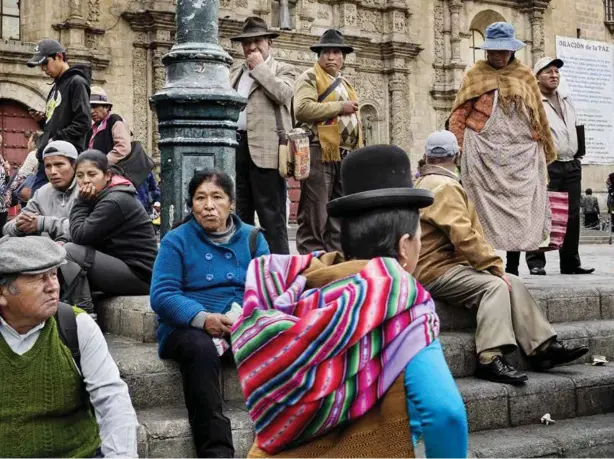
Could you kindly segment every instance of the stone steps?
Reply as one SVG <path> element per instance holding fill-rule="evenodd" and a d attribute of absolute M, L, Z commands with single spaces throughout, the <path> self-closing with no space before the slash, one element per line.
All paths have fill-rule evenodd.
<path fill-rule="evenodd" d="M 139 421 L 138 444 L 139 457 L 164 458 L 179 457 L 196 457 L 189 423 L 187 410 L 183 406 L 166 406 L 137 410 L 137 416 Z M 228 403 L 225 408 L 225 415 L 231 420 L 233 441 L 235 449 L 235 457 L 240 458 L 246 456 L 253 442 L 253 431 L 251 422 L 247 413 L 241 403 Z"/>
<path fill-rule="evenodd" d="M 589 433 L 596 419 L 614 420 L 614 390 L 614 370 L 610 367 L 596 367 L 586 364 L 592 354 L 601 354 L 614 361 L 614 288 L 585 286 L 580 288 L 562 286 L 542 287 L 534 285 L 530 288 L 544 312 L 552 322 L 561 339 L 590 345 L 590 355 L 579 362 L 544 373 L 530 373 L 527 385 L 517 387 L 487 382 L 472 377 L 476 364 L 473 326 L 476 319 L 469 311 L 438 304 L 443 331 L 441 337 L 445 355 L 467 407 L 471 435 L 470 450 L 476 457 L 507 456 L 538 457 L 543 449 L 547 455 L 561 456 L 570 451 L 582 452 L 557 431 L 575 426 L 577 435 L 570 437 L 590 443 L 589 452 L 604 453 L 613 450 L 609 442 L 603 442 L 598 432 Z M 99 304 L 99 317 L 111 351 L 129 388 L 140 421 L 139 450 L 141 457 L 190 457 L 195 455 L 184 403 L 181 377 L 176 363 L 158 359 L 155 331 L 157 325 L 147 297 L 126 297 L 105 300 Z M 228 415 L 231 419 L 237 457 L 245 457 L 253 439 L 251 423 L 247 414 L 235 369 L 230 361 L 224 364 L 221 383 Z M 537 429 L 544 429 L 549 435 L 531 434 L 525 444 L 513 445 L 511 439 L 522 439 L 524 432 L 533 432 Z M 553 426 L 536 425 L 546 412 L 560 422 Z M 526 363 L 517 352 L 512 358 L 525 368 Z"/>
<path fill-rule="evenodd" d="M 593 287 L 584 286 L 578 287 L 529 285 L 529 289 L 549 321 L 554 324 L 566 322 L 596 320 L 614 320 L 614 286 L 610 287 L 603 286 Z M 151 309 L 148 296 L 135 296 L 133 297 L 121 297 L 104 299 L 97 303 L 98 316 L 101 327 L 105 332 L 143 342 L 157 342 L 156 336 L 157 322 L 155 313 Z M 475 328 L 475 311 L 439 303 L 436 308 L 440 318 L 441 330 L 462 330 Z M 571 275 L 570 283 L 574 281 Z"/>
<path fill-rule="evenodd" d="M 486 458 L 492 457 L 511 458 L 521 457 L 527 458 L 562 457 L 614 457 L 614 413 L 605 414 L 559 421 L 548 426 L 542 425 L 534 425 L 480 432 L 471 434 L 469 440 L 469 457 Z"/>

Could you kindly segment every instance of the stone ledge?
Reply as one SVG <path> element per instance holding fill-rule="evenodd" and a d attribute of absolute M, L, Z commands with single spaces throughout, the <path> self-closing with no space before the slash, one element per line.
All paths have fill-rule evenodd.
<path fill-rule="evenodd" d="M 571 344 L 581 344 L 589 346 L 589 353 L 573 363 L 589 363 L 593 354 L 604 355 L 610 360 L 614 360 L 614 320 L 594 320 L 562 323 L 554 324 L 555 330 L 562 341 Z M 475 343 L 475 335 L 473 330 L 465 331 L 446 331 L 441 333 L 440 340 L 450 369 L 454 377 L 464 377 L 473 375 L 477 363 Z M 530 365 L 519 350 L 518 350 L 508 356 L 509 361 L 522 369 L 530 369 Z"/>
<path fill-rule="evenodd" d="M 614 320 L 614 288 L 607 285 L 569 287 L 560 285 L 550 286 L 537 283 L 531 278 L 532 283 L 528 283 L 528 287 L 540 307 L 551 323 L 597 320 Z M 101 328 L 106 332 L 148 343 L 156 342 L 157 318 L 151 308 L 148 296 L 106 298 L 96 302 Z M 461 307 L 456 307 L 437 302 L 442 331 L 475 329 L 476 311 Z"/>
<path fill-rule="evenodd" d="M 525 458 L 552 457 L 614 457 L 614 414 L 607 414 L 564 420 L 557 420 L 556 424 L 547 426 L 543 425 L 535 425 L 481 432 L 471 434 L 469 440 L 469 457 L 493 457 L 508 458 L 521 457 Z"/>
<path fill-rule="evenodd" d="M 466 405 L 470 431 L 491 430 L 530 424 L 539 424 L 541 416 L 549 412 L 554 420 L 573 418 L 579 416 L 590 416 L 614 411 L 614 372 L 608 367 L 595 367 L 583 364 L 562 367 L 543 373 L 529 372 L 529 381 L 522 386 L 498 384 L 472 378 L 463 378 L 455 380 Z"/>
<path fill-rule="evenodd" d="M 139 422 L 138 449 L 139 457 L 162 458 L 176 457 L 180 458 L 189 457 L 196 457 L 186 409 L 182 406 L 169 406 L 136 411 Z M 253 432 L 250 419 L 246 411 L 236 404 L 229 403 L 225 408 L 224 413 L 231 421 L 233 441 L 235 448 L 235 457 L 246 457 L 247 453 L 251 447 L 253 440 Z"/>

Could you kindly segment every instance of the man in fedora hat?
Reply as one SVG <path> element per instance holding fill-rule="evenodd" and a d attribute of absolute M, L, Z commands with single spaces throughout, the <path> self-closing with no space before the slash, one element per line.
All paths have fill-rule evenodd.
<path fill-rule="evenodd" d="M 318 54 L 318 61 L 298 78 L 295 93 L 295 117 L 310 132 L 311 140 L 310 150 L 311 168 L 309 177 L 301 183 L 301 195 L 298 210 L 297 246 L 299 253 L 306 254 L 317 250 L 336 251 L 340 250 L 340 221 L 328 215 L 326 208 L 328 202 L 341 196 L 343 192 L 340 172 L 342 159 L 350 152 L 363 146 L 363 141 L 357 94 L 352 85 L 340 74 L 346 55 L 354 51 L 353 47 L 345 43 L 342 33 L 334 29 L 328 29 L 322 36 L 319 42 L 309 49 Z"/>
<path fill-rule="evenodd" d="M 542 95 L 542 102 L 548 118 L 557 155 L 556 160 L 548 166 L 549 181 L 548 186 L 549 191 L 562 192 L 568 192 L 568 216 L 567 229 L 564 241 L 559 251 L 560 265 L 561 274 L 592 274 L 594 268 L 582 268 L 579 253 L 581 184 L 582 176 L 582 170 L 581 159 L 585 150 L 579 148 L 576 113 L 569 95 L 558 90 L 560 82 L 560 75 L 559 70 L 564 64 L 562 60 L 549 57 L 544 57 L 537 61 L 533 69 Z M 546 261 L 544 252 L 527 252 L 526 259 L 531 274 L 538 275 L 546 275 L 545 267 Z"/>
<path fill-rule="evenodd" d="M 113 105 L 103 88 L 99 86 L 92 86 L 90 99 L 91 115 L 93 123 L 91 132 L 88 141 L 88 148 L 98 150 L 106 154 L 110 164 L 116 164 L 130 154 L 131 150 L 131 134 L 129 129 L 121 116 L 110 112 Z"/>
<path fill-rule="evenodd" d="M 76 65 L 70 66 L 67 60 L 66 50 L 58 41 L 50 39 L 42 39 L 35 48 L 33 56 L 27 64 L 31 68 L 39 66 L 46 75 L 55 79 L 47 98 L 45 113 L 30 110 L 30 115 L 43 125 L 43 134 L 39 142 L 37 156 L 39 163 L 39 169 L 32 187 L 32 194 L 47 182 L 42 159 L 43 150 L 52 140 L 62 140 L 72 143 L 79 152 L 84 150 L 86 145 L 86 138 L 91 128 L 91 122 L 89 98 L 90 94 L 91 68 L 85 65 Z"/>
<path fill-rule="evenodd" d="M 103 334 L 92 318 L 82 311 L 59 301 L 58 269 L 65 261 L 66 251 L 49 238 L 37 236 L 5 237 L 0 240 L 0 369 L 0 450 L 3 456 L 16 457 L 137 457 L 137 421 L 126 383 L 121 379 L 118 369 L 109 352 Z"/>
<path fill-rule="evenodd" d="M 254 212 L 258 212 L 258 218 L 272 253 L 283 254 L 289 253 L 286 217 L 286 199 L 287 193 L 285 180 L 279 173 L 279 153 L 280 131 L 289 131 L 293 127 L 290 110 L 295 74 L 293 66 L 276 60 L 271 54 L 272 42 L 279 34 L 269 30 L 267 24 L 260 17 L 249 17 L 244 22 L 242 34 L 230 39 L 241 44 L 245 60 L 231 69 L 230 75 L 231 85 L 242 95 L 248 99 L 247 107 L 240 113 L 237 134 L 239 144 L 236 154 L 236 177 L 237 213 L 242 220 L 248 224 L 254 225 Z"/>
<path fill-rule="evenodd" d="M 475 208 L 455 174 L 456 165 L 459 158 L 459 148 L 455 135 L 448 131 L 439 131 L 430 135 L 426 141 L 425 156 L 426 165 L 421 169 L 421 176 L 416 183 L 417 188 L 434 192 L 434 204 L 421 211 L 422 247 L 415 276 L 436 299 L 455 306 L 477 307 L 476 349 L 478 357 L 476 376 L 491 381 L 512 384 L 521 384 L 527 380 L 527 375 L 517 370 L 505 359 L 504 354 L 514 351 L 519 345 L 537 370 L 544 370 L 575 360 L 587 352 L 588 348 L 582 345 L 568 345 L 556 339 L 556 333 L 519 277 L 504 272 L 503 262 L 486 239 Z"/>

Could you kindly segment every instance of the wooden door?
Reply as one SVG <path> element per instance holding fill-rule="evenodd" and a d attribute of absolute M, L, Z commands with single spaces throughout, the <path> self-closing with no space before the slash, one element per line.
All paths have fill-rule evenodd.
<path fill-rule="evenodd" d="M 40 129 L 38 123 L 31 118 L 28 112 L 28 107 L 18 102 L 8 99 L 0 99 L 0 133 L 3 139 L 0 148 L 0 154 L 13 166 L 13 170 L 21 165 L 25 159 L 28 153 L 27 148 L 28 139 L 32 133 Z"/>

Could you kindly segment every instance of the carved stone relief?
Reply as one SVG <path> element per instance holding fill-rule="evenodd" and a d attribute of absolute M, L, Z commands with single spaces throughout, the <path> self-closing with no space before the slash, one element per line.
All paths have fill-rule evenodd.
<path fill-rule="evenodd" d="M 340 23 L 341 27 L 355 27 L 360 19 L 359 12 L 357 12 L 357 7 L 353 4 L 345 3 L 340 6 Z"/>
<path fill-rule="evenodd" d="M 133 84 L 133 131 L 136 140 L 140 141 L 143 145 L 147 145 L 148 134 L 149 130 L 148 119 L 149 108 L 148 101 L 149 97 L 148 90 L 148 71 L 147 67 L 148 57 L 148 50 L 143 47 L 134 47 L 132 54 Z"/>
<path fill-rule="evenodd" d="M 356 74 L 355 78 L 352 79 L 352 83 L 356 89 L 359 101 L 363 101 L 367 100 L 372 101 L 376 101 L 383 105 L 386 97 L 385 78 L 382 74 L 361 72 Z"/>
<path fill-rule="evenodd" d="M 94 25 L 98 23 L 100 14 L 100 0 L 89 0 L 89 8 L 87 20 L 92 24 Z"/>
<path fill-rule="evenodd" d="M 360 111 L 363 130 L 366 145 L 372 145 L 379 144 L 384 142 L 381 137 L 381 127 L 383 119 L 379 116 L 376 108 L 370 104 L 366 104 L 361 107 Z"/>
<path fill-rule="evenodd" d="M 532 41 L 533 41 L 532 48 L 532 55 L 533 63 L 537 62 L 540 58 L 544 56 L 544 21 L 543 12 L 539 10 L 533 10 L 531 16 L 530 21 L 531 25 Z"/>
<path fill-rule="evenodd" d="M 408 115 L 408 83 L 407 76 L 403 74 L 395 74 L 389 83 L 390 101 L 390 139 L 391 143 L 399 146 L 404 149 L 408 150 L 410 145 Z"/>
<path fill-rule="evenodd" d="M 359 9 L 357 15 L 358 23 L 362 32 L 371 33 L 382 33 L 383 29 L 383 23 L 381 13 L 375 10 Z"/>
<path fill-rule="evenodd" d="M 445 46 L 443 30 L 444 30 L 444 5 L 442 0 L 436 0 L 434 8 L 434 43 L 435 65 L 443 65 L 445 57 L 444 55 L 445 51 Z M 443 72 L 436 73 L 436 83 L 443 83 Z"/>
<path fill-rule="evenodd" d="M 330 14 L 329 10 L 325 7 L 321 5 L 318 10 L 317 14 L 317 18 L 320 19 L 325 20 L 329 20 L 330 18 Z"/>
<path fill-rule="evenodd" d="M 236 0 L 236 6 L 240 8 L 248 8 L 248 0 Z"/>

